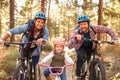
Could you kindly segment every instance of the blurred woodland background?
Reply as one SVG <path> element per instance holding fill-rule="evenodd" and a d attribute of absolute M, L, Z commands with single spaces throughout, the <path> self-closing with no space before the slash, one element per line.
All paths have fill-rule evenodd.
<path fill-rule="evenodd" d="M 62 37 L 66 39 L 66 41 L 68 41 L 72 32 L 73 32 L 74 28 L 78 25 L 77 23 L 77 19 L 79 15 L 83 14 L 87 14 L 90 18 L 91 22 L 90 21 L 91 24 L 100 25 L 104 25 L 109 27 L 113 29 L 118 37 L 120 42 L 120 0 L 0 0 L 0 37 L 2 37 L 6 31 L 10 29 L 26 23 L 29 19 L 33 19 L 34 16 L 36 12 L 41 11 L 47 14 L 47 20 L 46 25 L 49 31 L 49 46 L 44 47 L 42 48 L 46 51 L 50 51 L 52 50 L 52 46 L 51 44 L 54 38 L 57 37 Z M 18 48 L 11 47 L 8 49 L 1 47 L 0 48 L 0 77 L 6 77 L 9 75 L 11 75 L 15 67 L 15 63 L 16 57 L 19 57 Z M 102 47 L 102 50 L 100 50 L 104 53 L 108 52 L 111 53 L 115 53 L 119 58 L 120 54 L 120 45 L 116 46 L 108 46 L 107 44 L 108 48 L 105 47 L 107 46 Z M 97 34 L 96 38 L 100 40 L 104 40 L 111 41 L 111 39 L 109 35 L 105 34 Z M 21 38 L 21 35 L 14 35 L 16 36 L 12 36 L 8 41 L 19 42 Z"/>

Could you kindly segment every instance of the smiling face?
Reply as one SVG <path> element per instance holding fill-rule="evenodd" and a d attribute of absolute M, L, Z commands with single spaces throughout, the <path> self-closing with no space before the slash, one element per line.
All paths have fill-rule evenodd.
<path fill-rule="evenodd" d="M 81 31 L 85 33 L 88 32 L 89 27 L 88 22 L 82 22 L 81 21 L 80 26 Z"/>
<path fill-rule="evenodd" d="M 56 44 L 55 47 L 56 52 L 60 53 L 61 52 L 63 51 L 64 47 L 64 46 L 60 44 Z"/>
<path fill-rule="evenodd" d="M 41 30 L 39 29 L 43 28 L 44 24 L 45 24 L 45 20 L 41 19 L 36 19 L 35 23 L 36 29 Z"/>

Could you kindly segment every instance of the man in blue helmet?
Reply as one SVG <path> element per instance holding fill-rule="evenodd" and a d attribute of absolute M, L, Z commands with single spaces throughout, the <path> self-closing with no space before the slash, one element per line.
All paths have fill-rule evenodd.
<path fill-rule="evenodd" d="M 22 54 L 20 55 L 24 57 L 28 56 L 27 55 L 27 52 L 30 51 L 31 51 L 32 55 L 32 58 L 34 69 L 37 63 L 38 63 L 41 51 L 41 45 L 46 45 L 48 42 L 48 37 L 49 33 L 48 35 L 48 30 L 46 26 L 45 27 L 46 15 L 42 12 L 37 12 L 34 17 L 33 22 L 29 23 L 30 24 L 25 24 L 11 29 L 6 33 L 5 34 L 0 40 L 0 44 L 4 44 L 4 42 L 5 40 L 13 35 L 17 34 L 26 33 L 28 31 L 27 35 L 25 35 L 27 34 L 23 35 L 22 42 L 29 42 L 36 41 L 36 45 L 31 45 L 33 44 L 29 45 L 25 45 L 24 48 L 24 53 L 26 52 L 26 54 Z M 29 28 L 29 32 L 28 30 Z"/>
<path fill-rule="evenodd" d="M 86 56 L 87 54 L 88 58 L 91 56 L 91 52 L 93 52 L 95 48 L 95 44 L 94 43 L 90 41 L 86 41 L 82 40 L 82 38 L 95 39 L 95 34 L 98 33 L 106 33 L 110 35 L 116 45 L 118 43 L 118 39 L 114 32 L 110 28 L 100 25 L 90 25 L 90 20 L 88 16 L 86 15 L 81 15 L 80 17 L 79 15 L 78 22 L 78 26 L 72 34 L 68 44 L 69 49 L 75 48 L 76 54 L 77 54 L 76 69 L 76 76 L 78 77 L 77 80 L 80 80 L 80 76 L 81 72 L 80 71 L 83 64 L 84 54 L 85 56 L 84 51 L 86 51 Z M 92 80 L 94 80 L 93 78 Z"/>

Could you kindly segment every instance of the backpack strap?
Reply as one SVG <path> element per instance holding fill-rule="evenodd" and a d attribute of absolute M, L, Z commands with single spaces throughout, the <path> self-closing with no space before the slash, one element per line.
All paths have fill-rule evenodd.
<path fill-rule="evenodd" d="M 34 20 L 29 20 L 24 24 L 28 24 L 28 27 L 24 34 L 25 34 L 25 35 L 29 33 L 30 29 L 34 24 Z"/>
<path fill-rule="evenodd" d="M 24 24 L 28 24 L 28 28 L 27 29 L 23 34 L 21 38 L 21 42 L 22 40 L 24 35 L 28 37 L 29 35 L 30 28 L 34 25 L 34 20 L 29 20 Z"/>
<path fill-rule="evenodd" d="M 30 25 L 28 26 L 33 26 L 34 24 L 34 20 L 32 19 L 33 20 L 28 20 L 26 24 Z"/>
<path fill-rule="evenodd" d="M 29 20 L 24 24 L 28 24 L 28 27 L 26 31 L 29 31 L 30 30 L 30 26 L 31 28 L 34 24 L 34 20 Z"/>
<path fill-rule="evenodd" d="M 90 27 L 94 33 L 95 35 L 96 33 L 96 32 L 91 25 Z"/>

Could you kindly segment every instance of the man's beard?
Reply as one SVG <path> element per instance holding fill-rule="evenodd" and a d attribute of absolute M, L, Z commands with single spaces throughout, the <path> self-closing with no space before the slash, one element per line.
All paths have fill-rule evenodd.
<path fill-rule="evenodd" d="M 83 31 L 81 29 L 82 33 L 84 33 L 88 32 L 88 30 L 90 28 L 87 28 L 87 29 Z"/>

